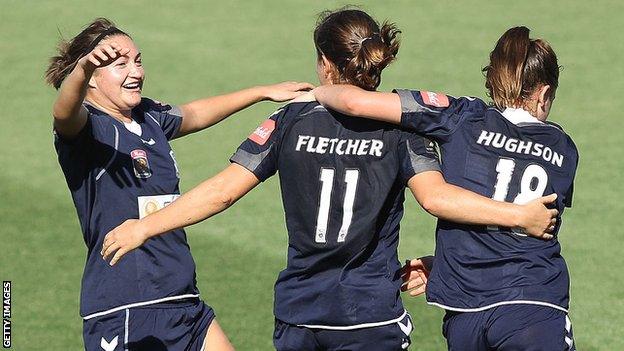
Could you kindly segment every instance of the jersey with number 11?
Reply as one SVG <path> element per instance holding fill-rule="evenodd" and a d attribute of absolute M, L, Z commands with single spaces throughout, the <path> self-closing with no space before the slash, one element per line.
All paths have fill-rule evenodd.
<path fill-rule="evenodd" d="M 399 90 L 403 113 L 401 122 L 404 127 L 413 129 L 437 141 L 441 150 L 443 174 L 448 182 L 496 200 L 523 204 L 542 196 L 556 193 L 558 197 L 555 205 L 561 215 L 565 207 L 571 207 L 573 183 L 578 160 L 578 152 L 570 137 L 557 125 L 541 122 L 522 109 L 508 109 L 500 111 L 475 98 L 463 97 L 457 98 L 429 92 Z M 427 287 L 427 298 L 430 303 L 455 311 L 477 311 L 504 304 L 526 303 L 548 306 L 567 311 L 569 298 L 569 280 L 567 268 L 557 239 L 546 241 L 526 236 L 520 229 L 463 225 L 439 220 L 436 239 L 436 258 Z M 555 234 L 559 231 L 562 222 L 559 216 Z"/>
<path fill-rule="evenodd" d="M 354 329 L 372 324 L 381 325 L 389 323 L 405 314 L 399 295 L 401 282 L 397 254 L 399 223 L 403 213 L 404 192 L 407 181 L 417 173 L 439 170 L 438 157 L 423 137 L 398 129 L 393 125 L 341 115 L 314 103 L 291 103 L 266 120 L 239 148 L 231 160 L 253 172 L 259 180 L 264 180 L 278 171 L 289 239 L 287 266 L 280 274 L 275 287 L 275 316 L 286 323 L 321 328 Z"/>

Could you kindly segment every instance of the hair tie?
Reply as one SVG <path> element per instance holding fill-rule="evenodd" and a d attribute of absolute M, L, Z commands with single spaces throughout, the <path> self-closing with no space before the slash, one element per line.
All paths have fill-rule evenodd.
<path fill-rule="evenodd" d="M 103 32 L 94 39 L 88 48 L 88 50 L 84 53 L 86 54 L 94 50 L 101 40 L 102 40 L 106 37 L 112 34 L 125 34 L 124 32 L 119 29 L 115 27 L 110 27 Z"/>
<path fill-rule="evenodd" d="M 368 37 L 367 37 L 360 40 L 359 43 L 360 45 L 364 45 L 362 44 L 367 40 L 371 40 L 372 38 L 372 36 Z"/>

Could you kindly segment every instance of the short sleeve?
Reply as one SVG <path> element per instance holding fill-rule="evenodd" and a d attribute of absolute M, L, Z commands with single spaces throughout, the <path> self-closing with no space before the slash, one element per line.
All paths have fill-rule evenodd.
<path fill-rule="evenodd" d="M 572 203 L 573 195 L 574 184 L 572 183 L 567 191 L 564 196 L 563 202 L 565 206 L 566 207 L 570 208 L 572 207 Z"/>
<path fill-rule="evenodd" d="M 568 141 L 571 152 L 574 156 L 574 162 L 570 163 L 572 164 L 570 172 L 572 179 L 572 181 L 568 189 L 564 195 L 563 204 L 567 207 L 572 207 L 572 203 L 574 188 L 574 179 L 578 165 L 579 159 L 578 149 L 572 140 L 568 135 L 567 137 Z"/>
<path fill-rule="evenodd" d="M 420 173 L 428 171 L 441 171 L 439 161 L 434 142 L 431 141 L 414 133 L 402 132 L 402 136 L 399 145 L 398 156 L 399 154 L 401 167 L 400 173 L 402 180 L 405 184 L 414 176 Z"/>
<path fill-rule="evenodd" d="M 393 91 L 399 95 L 400 99 L 402 112 L 401 119 L 401 126 L 415 131 L 426 136 L 442 142 L 447 141 L 449 137 L 471 113 L 485 109 L 485 104 L 480 100 L 473 98 L 466 97 L 456 98 L 443 94 L 424 91 L 398 90 Z"/>
<path fill-rule="evenodd" d="M 141 104 L 141 108 L 144 112 L 146 116 L 144 117 L 153 119 L 161 128 L 166 136 L 167 140 L 171 140 L 176 137 L 182 123 L 182 114 L 181 110 L 178 106 L 165 104 L 147 98 L 143 98 Z"/>
<path fill-rule="evenodd" d="M 279 146 L 281 139 L 281 132 L 280 123 L 285 113 L 285 109 L 279 109 L 252 132 L 250 136 L 239 146 L 237 150 L 230 159 L 230 162 L 238 164 L 244 167 L 253 173 L 260 181 L 264 181 L 276 173 L 278 165 L 278 160 Z"/>
<path fill-rule="evenodd" d="M 54 146 L 57 153 L 59 163 L 64 173 L 70 189 L 74 189 L 80 186 L 89 168 L 90 160 L 96 153 L 93 152 L 95 136 L 97 134 L 96 127 L 99 125 L 95 117 L 89 112 L 84 128 L 73 138 L 69 139 L 61 136 L 54 129 Z"/>

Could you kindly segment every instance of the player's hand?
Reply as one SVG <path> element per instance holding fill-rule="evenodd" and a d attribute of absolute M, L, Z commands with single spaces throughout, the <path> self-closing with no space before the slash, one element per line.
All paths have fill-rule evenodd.
<path fill-rule="evenodd" d="M 129 219 L 108 233 L 104 239 L 101 254 L 104 260 L 109 259 L 112 254 L 112 258 L 109 263 L 112 266 L 117 263 L 122 256 L 142 245 L 148 238 L 147 234 L 142 229 L 140 221 L 135 219 Z"/>
<path fill-rule="evenodd" d="M 411 297 L 419 296 L 425 292 L 429 274 L 433 265 L 433 256 L 425 256 L 417 259 L 408 260 L 405 266 L 402 267 L 401 272 L 403 283 L 401 287 L 401 291 L 408 292 Z"/>
<path fill-rule="evenodd" d="M 315 90 L 313 90 L 304 93 L 290 101 L 293 102 L 309 102 L 316 101 L 316 98 L 313 91 Z"/>
<path fill-rule="evenodd" d="M 104 43 L 98 45 L 89 53 L 78 60 L 78 65 L 86 69 L 92 70 L 110 65 L 112 63 L 120 57 L 128 54 L 130 50 L 129 48 L 125 48 L 113 41 Z"/>
<path fill-rule="evenodd" d="M 283 82 L 277 84 L 266 86 L 261 87 L 262 91 L 262 95 L 266 100 L 270 100 L 276 102 L 281 102 L 291 100 L 305 93 L 314 88 L 314 85 L 306 82 Z"/>
<path fill-rule="evenodd" d="M 522 206 L 522 217 L 520 226 L 528 235 L 546 240 L 551 240 L 554 236 L 550 233 L 554 231 L 557 221 L 558 209 L 549 209 L 545 206 L 554 202 L 557 198 L 557 194 L 552 194 L 534 200 Z"/>

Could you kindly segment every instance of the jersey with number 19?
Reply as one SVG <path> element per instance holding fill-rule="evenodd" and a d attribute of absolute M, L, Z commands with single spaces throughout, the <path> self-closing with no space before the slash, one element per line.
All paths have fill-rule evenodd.
<path fill-rule="evenodd" d="M 578 160 L 578 152 L 570 137 L 559 127 L 553 124 L 541 122 L 522 109 L 508 109 L 500 111 L 487 105 L 479 99 L 465 97 L 457 98 L 429 92 L 398 90 L 402 107 L 401 124 L 434 139 L 439 143 L 442 159 L 442 168 L 446 181 L 496 200 L 523 204 L 544 195 L 557 193 L 556 207 L 560 214 L 571 205 L 573 182 Z M 462 225 L 440 220 L 437 227 L 435 261 L 427 287 L 427 298 L 430 303 L 455 311 L 479 311 L 505 304 L 535 304 L 567 311 L 569 300 L 569 280 L 567 268 L 557 239 L 546 241 L 527 236 L 519 231 L 507 228 Z M 560 216 L 555 232 L 558 232 L 561 222 Z"/>
<path fill-rule="evenodd" d="M 404 193 L 407 181 L 417 173 L 439 170 L 437 156 L 422 137 L 400 130 L 389 124 L 347 117 L 326 109 L 315 102 L 289 104 L 266 120 L 238 149 L 230 160 L 252 171 L 261 182 L 278 171 L 289 239 L 287 267 L 279 275 L 275 288 L 275 317 L 289 324 L 313 328 L 336 329 L 355 329 L 368 326 L 394 323 L 406 315 L 398 293 L 401 283 L 397 253 L 399 222 L 403 213 Z"/>

